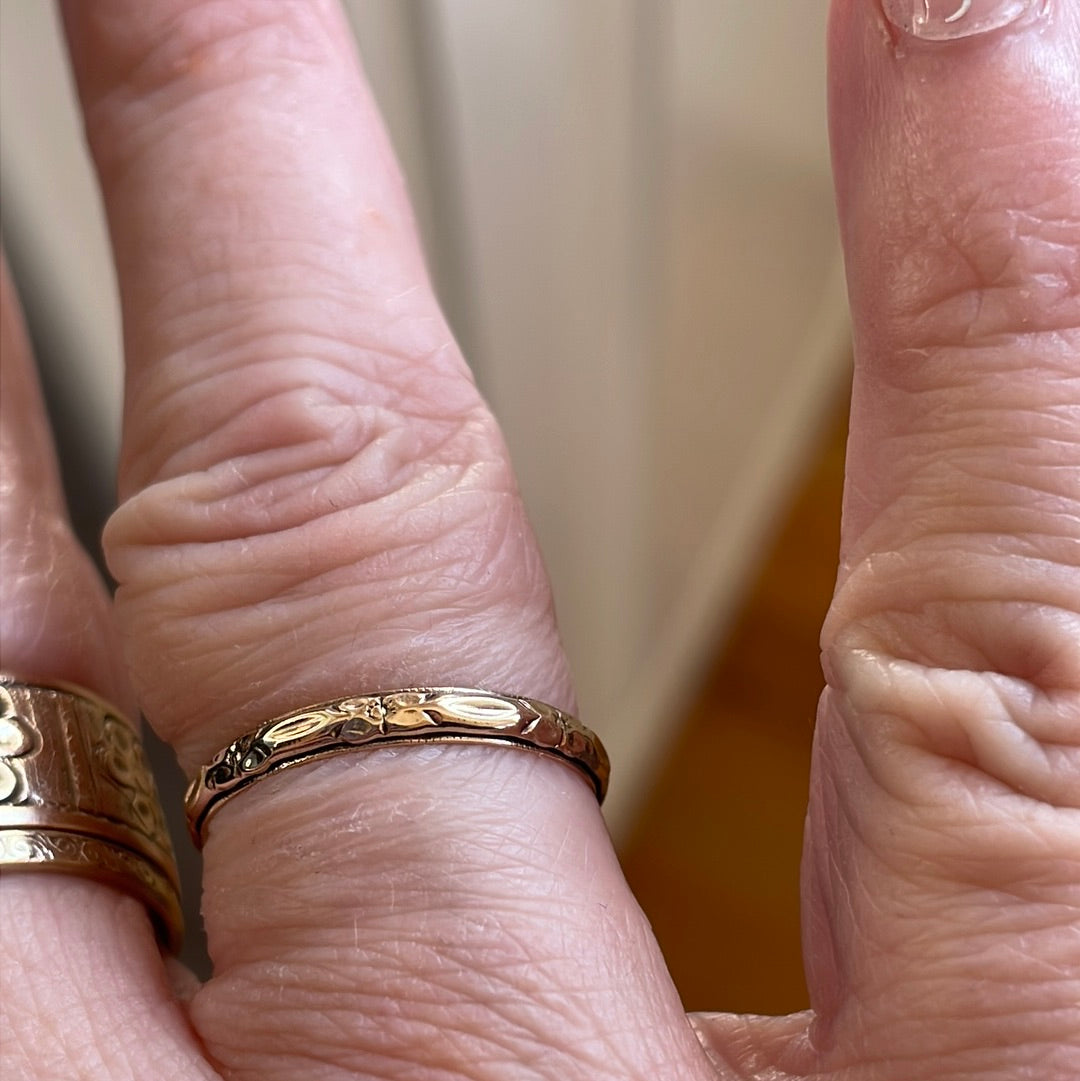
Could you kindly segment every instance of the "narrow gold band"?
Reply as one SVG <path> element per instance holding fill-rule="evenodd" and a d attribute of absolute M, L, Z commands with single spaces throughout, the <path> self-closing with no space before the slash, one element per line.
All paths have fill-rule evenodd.
<path fill-rule="evenodd" d="M 185 804 L 192 837 L 201 848 L 210 818 L 222 804 L 258 780 L 288 767 L 348 752 L 410 742 L 463 742 L 510 745 L 555 756 L 580 771 L 592 785 L 600 802 L 606 793 L 610 770 L 609 759 L 598 737 L 572 717 L 554 707 L 529 699 L 501 695 L 482 690 L 453 688 L 413 688 L 370 695 L 352 696 L 313 706 L 274 719 L 231 743 L 197 774 L 188 789 Z"/>
<path fill-rule="evenodd" d="M 180 945 L 183 924 L 175 859 L 151 773 L 133 727 L 116 710 L 89 692 L 71 685 L 30 683 L 0 675 L 0 867 L 4 872 L 41 871 L 82 875 L 132 894 L 148 908 L 162 944 L 174 952 Z"/>

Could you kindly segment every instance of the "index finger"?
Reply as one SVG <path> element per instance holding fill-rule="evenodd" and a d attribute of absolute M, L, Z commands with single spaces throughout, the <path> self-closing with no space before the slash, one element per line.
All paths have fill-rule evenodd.
<path fill-rule="evenodd" d="M 1073 1076 L 1080 1056 L 1080 598 L 1080 22 L 1077 3 L 883 3 L 843 0 L 834 5 L 831 32 L 833 146 L 855 331 L 856 363 L 840 578 L 822 640 L 829 687 L 821 708 L 805 873 L 809 900 L 807 947 L 818 1042 L 828 1061 L 847 1062 L 858 1047 L 875 1062 L 903 1062 L 903 1077 L 995 1076 L 1032 1069 L 1041 1077 Z"/>

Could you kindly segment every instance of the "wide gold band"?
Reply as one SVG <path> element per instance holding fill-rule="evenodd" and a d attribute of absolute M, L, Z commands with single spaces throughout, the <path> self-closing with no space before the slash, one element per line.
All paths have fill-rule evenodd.
<path fill-rule="evenodd" d="M 338 754 L 408 742 L 463 742 L 511 745 L 557 757 L 578 770 L 590 782 L 601 802 L 605 796 L 610 772 L 609 759 L 598 737 L 574 718 L 551 706 L 529 699 L 501 695 L 482 690 L 453 688 L 412 688 L 376 694 L 346 697 L 278 717 L 231 743 L 200 771 L 189 787 L 185 802 L 191 834 L 198 847 L 204 842 L 209 819 L 223 803 L 262 778 L 289 767 Z"/>
<path fill-rule="evenodd" d="M 28 683 L 0 675 L 0 867 L 5 872 L 42 871 L 78 874 L 128 892 L 147 906 L 162 944 L 174 952 L 179 948 L 183 928 L 176 863 L 152 776 L 135 730 L 112 707 L 89 692 L 71 685 Z"/>

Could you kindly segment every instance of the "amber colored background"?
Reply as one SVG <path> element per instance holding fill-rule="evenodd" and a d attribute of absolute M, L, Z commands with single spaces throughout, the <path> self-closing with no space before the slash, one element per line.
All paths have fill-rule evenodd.
<path fill-rule="evenodd" d="M 847 412 L 846 399 L 837 410 L 777 526 L 773 541 L 727 638 L 720 644 L 682 734 L 621 853 L 627 876 L 653 925 L 687 1009 L 781 1014 L 808 1005 L 799 952 L 798 872 L 814 716 L 823 681 L 819 664 L 818 632 L 829 601 L 836 570 Z"/>

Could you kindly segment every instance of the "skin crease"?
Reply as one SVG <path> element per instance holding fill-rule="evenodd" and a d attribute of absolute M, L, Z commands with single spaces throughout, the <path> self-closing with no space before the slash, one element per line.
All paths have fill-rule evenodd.
<path fill-rule="evenodd" d="M 0 652 L 6 665 L 17 663 L 22 674 L 71 680 L 96 691 L 134 712 L 134 701 L 120 660 L 116 632 L 109 615 L 106 593 L 86 553 L 74 542 L 66 517 L 56 461 L 47 425 L 43 425 L 41 394 L 31 362 L 29 345 L 5 260 L 0 263 L 0 306 L 4 315 L 0 330 L 0 504 L 3 509 L 3 528 L 0 532 L 0 579 L 3 583 L 3 604 L 0 608 Z M 63 596 L 43 595 L 42 583 L 51 578 L 64 583 Z"/>
<path fill-rule="evenodd" d="M 1 1051 L 5 1076 L 587 1081 L 826 1078 L 842 1081 L 1060 1081 L 1080 1075 L 1080 585 L 1080 86 L 1080 6 L 1060 0 L 1046 19 L 946 45 L 904 41 L 871 0 L 836 0 L 830 23 L 830 120 L 857 354 L 840 576 L 822 641 L 827 686 L 819 716 L 804 866 L 806 964 L 815 1012 L 790 1018 L 684 1017 L 646 922 L 626 888 L 588 787 L 558 762 L 499 749 L 429 748 L 343 757 L 263 782 L 220 811 L 207 845 L 203 905 L 216 973 L 176 1002 L 138 905 L 95 884 L 6 876 L 0 895 L 5 925 L 24 929 L 0 958 L 5 986 Z M 124 657 L 145 714 L 190 766 L 266 716 L 364 687 L 447 682 L 487 685 L 573 705 L 546 582 L 498 435 L 431 296 L 397 172 L 335 7 L 325 1 L 101 0 L 64 8 L 71 54 L 110 222 L 122 295 L 129 371 L 119 508 L 105 535 Z M 67 599 L 85 636 L 5 614 L 50 607 L 58 578 L 36 553 L 56 550 L 54 567 L 82 565 L 53 508 L 61 506 L 28 366 L 4 295 L 5 411 L 3 509 L 28 523 L 4 548 L 4 665 L 67 657 L 55 676 L 121 671 L 101 600 Z"/>

